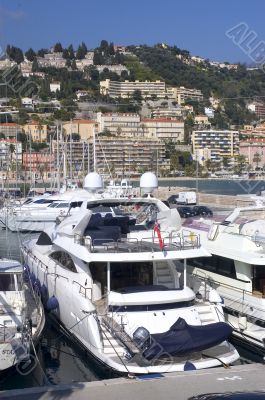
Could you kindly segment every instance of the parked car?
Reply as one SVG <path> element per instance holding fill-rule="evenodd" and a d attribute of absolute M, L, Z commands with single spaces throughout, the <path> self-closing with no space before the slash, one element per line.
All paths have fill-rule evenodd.
<path fill-rule="evenodd" d="M 213 213 L 211 209 L 205 206 L 194 206 L 192 209 L 195 216 L 213 216 Z"/>
<path fill-rule="evenodd" d="M 177 209 L 181 218 L 185 218 L 192 217 L 195 215 L 192 208 L 190 207 L 177 207 Z"/>

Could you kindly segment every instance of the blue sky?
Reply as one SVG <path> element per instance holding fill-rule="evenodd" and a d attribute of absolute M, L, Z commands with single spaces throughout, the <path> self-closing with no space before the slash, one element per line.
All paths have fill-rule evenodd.
<path fill-rule="evenodd" d="M 15 45 L 25 50 L 31 47 L 38 49 L 42 47 L 49 47 L 58 41 L 67 46 L 71 43 L 76 46 L 82 41 L 92 48 L 98 45 L 102 38 L 120 44 L 147 44 L 152 45 L 159 42 L 169 43 L 188 50 L 194 55 L 199 55 L 212 60 L 236 62 L 251 62 L 249 56 L 233 43 L 225 34 L 227 30 L 242 22 L 246 23 L 257 35 L 257 41 L 265 40 L 265 26 L 264 22 L 265 6 L 264 0 L 200 0 L 92 0 L 0 0 L 0 46 L 5 47 L 7 43 Z"/>

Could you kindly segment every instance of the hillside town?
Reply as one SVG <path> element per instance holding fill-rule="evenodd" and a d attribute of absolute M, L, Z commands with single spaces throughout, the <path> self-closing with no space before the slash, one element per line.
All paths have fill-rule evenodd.
<path fill-rule="evenodd" d="M 96 167 L 101 174 L 110 177 L 138 177 L 147 170 L 153 170 L 161 177 L 189 176 L 206 177 L 252 177 L 261 176 L 265 167 L 265 105 L 258 96 L 239 104 L 229 104 L 214 93 L 210 93 L 199 85 L 184 84 L 179 86 L 168 84 L 169 80 L 160 76 L 142 61 L 144 47 L 116 45 L 103 40 L 98 48 L 90 51 L 83 42 L 75 51 L 72 45 L 64 49 L 59 42 L 49 50 L 41 49 L 37 53 L 31 49 L 24 53 L 16 47 L 8 46 L 0 61 L 0 147 L 0 178 L 2 182 L 15 180 L 27 184 L 52 181 L 64 164 L 66 176 L 72 179 L 82 179 L 85 173 Z M 236 74 L 244 68 L 239 64 L 220 63 L 208 61 L 162 43 L 151 51 L 163 51 L 175 55 L 175 60 L 188 68 L 203 66 L 205 71 L 213 71 L 217 74 Z M 244 73 L 254 73 L 245 69 Z"/>

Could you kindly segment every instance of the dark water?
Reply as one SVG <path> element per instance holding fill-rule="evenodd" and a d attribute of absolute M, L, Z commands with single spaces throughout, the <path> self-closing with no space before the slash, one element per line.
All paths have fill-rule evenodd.
<path fill-rule="evenodd" d="M 263 190 L 265 190 L 265 180 L 248 180 L 210 179 L 198 179 L 198 181 L 195 179 L 176 179 L 168 180 L 164 180 L 159 180 L 159 186 L 170 187 L 175 187 L 175 186 L 191 188 L 196 189 L 196 183 L 198 186 L 198 190 L 201 192 L 216 194 L 232 195 L 243 194 L 259 194 Z"/>
<path fill-rule="evenodd" d="M 22 388 L 34 386 L 51 385 L 62 383 L 66 383 L 92 381 L 114 377 L 114 376 L 99 369 L 95 363 L 84 350 L 76 345 L 58 329 L 53 326 L 48 316 L 45 327 L 39 344 L 37 348 L 37 354 L 39 362 L 31 373 L 23 376 L 19 373 L 15 369 L 0 377 L 0 390 Z M 0 230 L 0 256 L 21 260 L 20 249 L 20 242 L 35 235 L 14 233 L 4 230 Z M 243 347 L 238 341 L 233 341 L 242 357 L 238 363 L 263 362 L 263 355 L 259 354 L 255 351 Z"/>

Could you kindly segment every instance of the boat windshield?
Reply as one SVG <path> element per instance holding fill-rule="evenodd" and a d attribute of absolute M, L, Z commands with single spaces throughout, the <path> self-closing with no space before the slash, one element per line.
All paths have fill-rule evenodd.
<path fill-rule="evenodd" d="M 16 289 L 16 282 L 15 275 L 17 274 L 7 273 L 1 273 L 0 276 L 0 291 L 15 291 Z M 22 279 L 20 279 L 20 287 L 22 284 Z M 22 289 L 17 289 L 20 290 Z M 18 273 L 17 275 L 19 275 Z M 20 275 L 21 277 L 21 274 Z"/>

